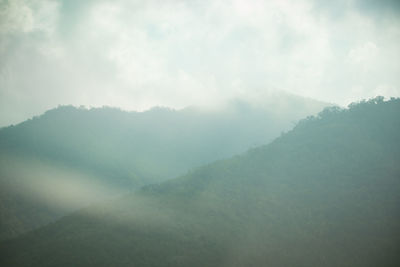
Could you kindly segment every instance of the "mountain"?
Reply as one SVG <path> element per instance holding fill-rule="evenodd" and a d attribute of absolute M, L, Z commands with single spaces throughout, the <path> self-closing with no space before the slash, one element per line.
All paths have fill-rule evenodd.
<path fill-rule="evenodd" d="M 200 167 L 181 177 L 157 184 L 145 186 L 140 190 L 118 199 L 83 209 L 47 226 L 0 244 L 0 265 L 5 266 L 326 266 L 398 266 L 400 259 L 400 214 L 400 99 L 385 101 L 380 97 L 350 105 L 348 109 L 328 108 L 315 117 L 309 117 L 299 122 L 292 131 L 283 134 L 270 144 L 252 149 L 243 154 Z"/>
<path fill-rule="evenodd" d="M 256 103 L 252 101 L 233 101 L 218 109 L 206 109 L 191 107 L 180 110 L 174 110 L 166 108 L 154 108 L 145 112 L 127 112 L 114 108 L 96 108 L 90 109 L 61 106 L 17 125 L 0 129 L 0 240 L 15 236 L 25 231 L 47 223 L 70 212 L 99 201 L 132 191 L 144 185 L 165 180 L 182 174 L 195 167 L 242 152 L 252 146 L 268 143 L 282 132 L 291 128 L 294 122 L 303 117 L 318 112 L 327 104 L 312 100 L 286 94 L 276 94 Z"/>

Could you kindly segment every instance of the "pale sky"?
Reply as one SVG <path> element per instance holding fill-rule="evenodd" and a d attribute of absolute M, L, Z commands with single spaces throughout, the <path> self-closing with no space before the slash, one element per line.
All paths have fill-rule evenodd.
<path fill-rule="evenodd" d="M 275 90 L 282 90 L 295 94 L 341 105 L 378 95 L 400 97 L 400 0 L 351 0 L 347 1 L 303 0 L 294 1 L 276 0 L 265 1 L 249 0 L 170 0 L 113 0 L 0 0 L 0 126 L 16 123 L 60 105 L 113 106 L 128 110 L 144 110 L 156 105 L 179 108 L 190 105 L 215 105 L 233 98 L 258 95 Z"/>

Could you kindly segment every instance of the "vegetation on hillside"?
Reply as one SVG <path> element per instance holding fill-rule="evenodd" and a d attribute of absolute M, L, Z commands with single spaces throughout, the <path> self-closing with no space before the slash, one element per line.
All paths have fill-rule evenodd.
<path fill-rule="evenodd" d="M 48 111 L 44 114 L 17 125 L 0 129 L 0 240 L 13 237 L 25 231 L 47 223 L 61 216 L 95 202 L 135 190 L 144 185 L 165 180 L 185 173 L 191 168 L 242 152 L 254 145 L 268 143 L 281 132 L 292 127 L 291 123 L 306 115 L 317 112 L 327 104 L 289 95 L 274 98 L 274 103 L 267 105 L 256 105 L 241 101 L 237 101 L 217 110 L 204 110 L 192 107 L 181 110 L 173 110 L 165 108 L 155 108 L 145 112 L 127 112 L 112 108 L 99 108 L 89 109 L 64 106 Z"/>
<path fill-rule="evenodd" d="M 242 155 L 203 166 L 179 178 L 158 184 L 150 185 L 121 199 L 84 209 L 47 226 L 0 245 L 0 262 L 6 266 L 350 266 L 398 266 L 400 237 L 399 215 L 400 199 L 400 99 L 385 101 L 381 97 L 351 105 L 348 109 L 328 108 L 315 117 L 310 117 L 302 121 L 291 131 L 283 135 L 270 144 L 252 149 Z"/>

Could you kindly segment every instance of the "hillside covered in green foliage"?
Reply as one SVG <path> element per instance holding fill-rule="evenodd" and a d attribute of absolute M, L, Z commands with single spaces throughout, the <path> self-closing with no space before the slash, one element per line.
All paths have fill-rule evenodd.
<path fill-rule="evenodd" d="M 84 207 L 90 204 L 133 191 L 144 185 L 169 179 L 185 173 L 192 168 L 243 152 L 252 146 L 268 143 L 282 132 L 293 127 L 293 122 L 307 115 L 319 112 L 327 104 L 316 101 L 291 95 L 280 95 L 272 98 L 265 103 L 256 105 L 246 101 L 235 101 L 215 110 L 209 110 L 193 107 L 180 110 L 174 110 L 166 108 L 156 108 L 143 112 L 128 112 L 113 108 L 97 108 L 89 109 L 64 106 L 48 111 L 44 114 L 17 125 L 0 129 L 0 240 L 16 236 L 23 232 L 52 221 L 70 212 Z"/>
<path fill-rule="evenodd" d="M 326 109 L 317 116 L 304 119 L 291 131 L 278 138 L 270 144 L 252 149 L 242 155 L 203 166 L 179 178 L 158 184 L 150 185 L 123 198 L 84 209 L 47 226 L 0 245 L 0 265 L 5 266 L 303 266 L 398 266 L 400 245 L 400 99 L 385 101 L 380 97 L 352 105 L 347 109 L 332 108 Z"/>

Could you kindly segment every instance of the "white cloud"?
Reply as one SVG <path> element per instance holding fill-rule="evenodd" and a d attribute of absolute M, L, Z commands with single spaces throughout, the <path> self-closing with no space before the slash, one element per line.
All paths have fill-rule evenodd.
<path fill-rule="evenodd" d="M 398 85 L 397 87 L 395 86 L 386 84 L 382 84 L 382 85 L 377 86 L 373 92 L 374 95 L 377 96 L 385 96 L 400 97 L 400 89 Z"/>
<path fill-rule="evenodd" d="M 369 41 L 362 45 L 358 47 L 351 49 L 349 53 L 349 57 L 352 62 L 359 64 L 366 64 L 371 63 L 368 61 L 371 61 L 377 56 L 378 50 L 377 46 L 372 42 Z"/>
<path fill-rule="evenodd" d="M 178 107 L 195 104 L 219 103 L 225 99 L 274 88 L 323 100 L 343 104 L 380 92 L 395 95 L 399 93 L 400 47 L 400 22 L 398 18 L 386 18 L 379 21 L 355 8 L 354 2 L 346 2 L 338 18 L 323 12 L 314 1 L 255 0 L 251 1 L 234 0 L 204 1 L 147 1 L 107 0 L 76 2 L 41 0 L 17 0 L 0 5 L 0 97 L 0 125 L 23 119 L 33 114 L 58 105 L 68 103 L 91 106 L 112 105 L 128 109 L 144 109 L 154 105 L 166 105 Z M 75 12 L 66 10 L 66 3 L 70 9 L 75 4 Z M 388 85 L 387 90 L 381 85 Z"/>
<path fill-rule="evenodd" d="M 5 33 L 20 32 L 30 32 L 34 27 L 34 21 L 32 11 L 30 7 L 23 1 L 10 1 L 6 3 L 2 3 L 2 9 L 0 9 L 0 31 L 3 35 Z"/>
<path fill-rule="evenodd" d="M 49 0 L 35 1 L 13 0 L 9 1 L 0 2 L 1 7 L 0 12 L 0 34 L 15 33 L 28 33 L 38 31 L 49 33 L 54 32 L 58 13 L 57 11 L 58 7 L 58 2 Z"/>

